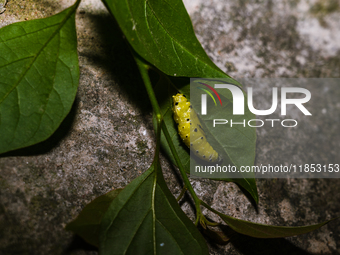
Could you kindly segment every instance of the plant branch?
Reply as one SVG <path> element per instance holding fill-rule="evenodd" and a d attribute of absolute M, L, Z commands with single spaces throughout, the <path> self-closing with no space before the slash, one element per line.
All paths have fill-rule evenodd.
<path fill-rule="evenodd" d="M 197 196 L 188 178 L 184 168 L 181 161 L 180 160 L 174 145 L 172 141 L 169 133 L 165 124 L 163 122 L 162 126 L 162 130 L 165 136 L 171 151 L 173 155 L 182 176 L 185 187 L 187 188 L 191 195 L 195 203 L 196 211 L 196 216 L 197 214 L 195 225 L 197 225 L 201 217 L 204 217 L 201 211 L 200 207 L 201 201 Z"/>
<path fill-rule="evenodd" d="M 163 118 L 153 89 L 152 86 L 148 73 L 148 71 L 150 68 L 150 66 L 140 59 L 140 57 L 132 50 L 134 57 L 142 77 L 148 95 L 154 111 L 156 115 L 156 119 L 158 124 L 161 124 L 161 122 Z"/>
<path fill-rule="evenodd" d="M 201 199 L 201 204 L 209 210 L 216 214 L 220 215 L 221 213 L 212 208 L 207 204 L 203 201 Z"/>
<path fill-rule="evenodd" d="M 187 190 L 186 186 L 184 186 L 181 192 L 177 198 L 178 199 L 176 199 L 178 203 L 184 195 Z"/>
<path fill-rule="evenodd" d="M 196 220 L 195 225 L 197 225 L 200 220 L 204 219 L 203 215 L 200 208 L 200 200 L 197 196 L 187 176 L 184 168 L 179 158 L 176 150 L 173 144 L 168 131 L 164 122 L 162 122 L 163 118 L 155 95 L 152 86 L 148 73 L 150 66 L 143 61 L 133 50 L 132 52 L 133 54 L 141 75 L 151 103 L 156 116 L 157 125 L 158 127 L 161 125 L 164 134 L 177 164 L 183 179 L 184 184 L 189 191 L 195 203 L 196 211 Z"/>
<path fill-rule="evenodd" d="M 154 161 L 156 161 L 159 163 L 160 141 L 161 126 L 163 119 L 157 100 L 152 87 L 151 81 L 149 77 L 148 71 L 151 67 L 146 63 L 131 49 L 131 51 L 133 55 L 138 67 L 145 86 L 149 98 L 152 105 L 153 110 L 155 113 L 157 122 L 156 135 L 156 147 Z"/>
<path fill-rule="evenodd" d="M 203 226 L 210 223 L 204 216 L 201 211 L 200 205 L 201 201 L 197 196 L 189 180 L 185 170 L 180 160 L 174 145 L 172 141 L 166 126 L 163 121 L 163 117 L 154 92 L 149 76 L 148 71 L 150 66 L 146 63 L 132 50 L 134 57 L 140 72 L 151 103 L 156 116 L 157 126 L 157 143 L 155 155 L 155 160 L 158 160 L 160 137 L 159 135 L 160 129 L 159 127 L 161 127 L 176 162 L 180 171 L 181 175 L 183 179 L 184 185 L 189 191 L 194 201 L 196 209 L 196 218 L 195 225 L 197 226 L 199 222 Z"/>

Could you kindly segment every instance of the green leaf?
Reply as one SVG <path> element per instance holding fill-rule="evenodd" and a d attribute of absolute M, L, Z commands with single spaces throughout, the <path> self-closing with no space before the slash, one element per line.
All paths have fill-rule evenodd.
<path fill-rule="evenodd" d="M 184 213 L 181 209 L 173 196 L 168 189 L 165 183 L 158 163 L 154 163 L 145 173 L 137 178 L 128 185 L 124 189 L 110 205 L 101 222 L 100 244 L 99 249 L 101 254 L 196 254 L 208 254 L 208 249 L 204 239 L 194 225 Z"/>
<path fill-rule="evenodd" d="M 103 195 L 98 197 L 88 204 L 84 208 L 75 220 L 71 222 L 67 225 L 65 229 L 73 232 L 77 234 L 90 244 L 99 247 L 99 229 L 101 221 L 108 208 L 111 203 L 118 195 L 123 189 L 115 189 Z"/>
<path fill-rule="evenodd" d="M 218 151 L 223 160 L 221 164 L 228 166 L 229 164 L 236 166 L 238 170 L 243 166 L 253 166 L 254 164 L 256 151 L 256 128 L 242 125 L 233 125 L 232 129 L 229 125 L 216 125 L 214 128 L 211 123 L 213 119 L 227 119 L 225 120 L 241 123 L 245 120 L 245 124 L 251 119 L 255 119 L 255 115 L 245 106 L 245 115 L 233 115 L 233 98 L 229 89 L 217 89 L 223 103 L 223 107 L 216 107 L 213 105 L 208 106 L 208 109 L 214 109 L 208 114 L 199 116 L 203 124 L 208 123 L 210 124 L 205 126 L 205 132 L 209 134 L 207 138 L 214 149 Z M 225 177 L 218 177 L 213 179 L 221 180 L 230 179 L 245 188 L 250 193 L 258 204 L 258 194 L 256 186 L 255 177 L 254 173 L 236 173 Z M 201 80 L 197 79 L 194 84 L 197 83 L 202 82 L 213 87 L 217 80 Z M 196 103 L 191 103 L 196 112 L 200 112 L 200 103 L 198 104 L 196 99 Z M 192 87 L 197 94 L 200 99 L 201 91 Z M 247 95 L 244 93 L 245 102 L 247 102 Z M 191 96 L 194 96 L 195 93 L 191 93 Z M 219 83 L 224 80 L 218 80 Z"/>
<path fill-rule="evenodd" d="M 75 24 L 75 14 L 79 1 L 75 5 L 56 15 L 43 19 L 15 23 L 0 29 L 0 153 L 35 144 L 48 138 L 58 127 L 71 109 L 77 90 L 79 78 L 79 72 L 77 50 L 77 42 Z"/>
<path fill-rule="evenodd" d="M 217 180 L 228 181 L 236 183 L 242 187 L 247 190 L 254 200 L 257 205 L 259 201 L 257 187 L 255 178 L 218 178 L 214 180 Z"/>
<path fill-rule="evenodd" d="M 133 48 L 140 56 L 165 73 L 172 76 L 201 77 L 229 77 L 214 64 L 207 55 L 197 39 L 194 32 L 190 18 L 181 0 L 128 0 L 124 1 L 102 0 L 117 21 L 127 39 Z M 230 78 L 232 82 L 236 81 Z"/>
<path fill-rule="evenodd" d="M 247 128 L 245 133 L 240 132 L 239 128 L 226 132 L 223 130 L 216 134 L 208 128 L 207 129 L 208 138 L 215 138 L 215 146 L 223 147 L 219 150 L 224 152 L 224 163 L 227 162 L 237 166 L 249 164 L 253 164 L 255 156 L 256 137 L 255 128 Z M 184 94 L 190 99 L 190 85 L 180 86 L 178 84 L 174 84 L 178 78 L 170 80 L 165 75 L 161 75 L 158 83 L 155 89 L 155 92 L 163 115 L 163 119 L 166 126 L 171 137 L 181 162 L 187 173 L 190 173 L 190 151 L 183 143 L 178 134 L 177 126 L 173 120 L 172 103 L 172 95 L 175 95 L 179 91 Z M 235 182 L 248 191 L 250 195 L 254 198 L 255 202 L 258 203 L 258 195 L 255 178 L 249 175 L 242 178 L 213 178 L 216 180 L 221 180 L 231 182 Z M 173 164 L 177 165 L 172 155 L 171 151 L 162 132 L 161 143 L 163 151 Z M 251 118 L 252 116 L 248 110 L 243 118 Z M 229 108 L 228 110 L 228 114 L 232 114 Z M 241 133 L 241 139 L 235 139 L 235 137 L 240 137 Z M 232 95 L 223 95 L 229 98 Z M 248 134 L 250 138 L 243 136 Z M 231 100 L 226 98 L 224 100 L 226 101 Z M 154 126 L 156 123 L 154 117 Z"/>
<path fill-rule="evenodd" d="M 332 220 L 325 221 L 321 223 L 313 225 L 296 227 L 276 226 L 261 224 L 251 222 L 242 220 L 220 213 L 213 209 L 209 208 L 214 212 L 220 216 L 225 223 L 234 230 L 242 234 L 258 238 L 280 238 L 298 235 L 304 234 L 315 230 L 321 227 Z"/>

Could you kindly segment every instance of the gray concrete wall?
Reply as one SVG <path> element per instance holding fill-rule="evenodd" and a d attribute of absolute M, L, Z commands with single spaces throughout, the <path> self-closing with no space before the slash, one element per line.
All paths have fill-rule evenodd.
<path fill-rule="evenodd" d="M 77 11 L 78 48 L 81 74 L 78 94 L 71 112 L 54 135 L 44 143 L 4 155 L 0 158 L 0 254 L 97 254 L 92 249 L 63 229 L 91 200 L 113 188 L 122 188 L 148 168 L 153 157 L 154 139 L 151 118 L 151 107 L 143 98 L 145 93 L 133 60 L 116 26 L 99 0 L 84 0 Z M 339 1 L 248 1 L 196 0 L 185 2 L 198 37 L 208 54 L 221 69 L 232 75 L 242 75 L 248 77 L 340 77 L 340 18 Z M 316 223 L 339 215 L 339 179 L 261 179 L 257 181 L 260 201 L 256 209 L 236 184 L 205 180 L 192 180 L 194 188 L 201 197 L 215 208 L 232 216 L 261 223 L 281 225 L 299 225 Z M 339 158 L 339 91 L 334 89 L 327 100 L 319 93 L 319 105 L 312 106 L 311 111 L 318 112 L 322 107 L 329 113 L 324 117 L 320 114 L 319 123 L 315 123 L 309 133 L 323 140 L 322 148 L 306 143 L 306 137 L 291 136 L 296 145 L 286 142 L 281 129 L 273 129 L 269 135 L 259 128 L 256 164 L 280 162 L 283 152 L 294 149 L 294 153 L 287 153 L 287 163 L 291 158 L 300 162 L 330 154 L 335 161 Z M 233 234 L 232 242 L 223 246 L 210 244 L 211 254 L 340 254 L 340 226 L 337 220 L 315 232 L 297 237 L 274 240 L 260 240 Z M 0 27 L 14 22 L 49 16 L 71 5 L 73 1 L 29 0 L 18 1 L 10 0 L 5 13 L 0 16 Z M 165 177 L 173 194 L 179 194 L 180 190 L 176 175 L 163 158 Z M 192 217 L 192 207 L 186 201 L 181 207 Z M 131 90 L 140 84 L 140 90 Z M 300 148 L 298 139 L 304 139 Z"/>

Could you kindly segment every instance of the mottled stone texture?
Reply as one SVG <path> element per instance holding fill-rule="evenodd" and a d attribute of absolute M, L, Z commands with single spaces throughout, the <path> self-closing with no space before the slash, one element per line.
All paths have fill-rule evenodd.
<path fill-rule="evenodd" d="M 96 254 L 95 250 L 62 228 L 75 217 L 88 202 L 113 188 L 123 187 L 149 167 L 153 156 L 154 138 L 151 120 L 151 108 L 145 97 L 145 92 L 133 61 L 119 31 L 99 0 L 84 0 L 77 13 L 78 45 L 81 75 L 78 94 L 71 112 L 54 135 L 46 141 L 35 146 L 0 156 L 0 254 Z M 251 77 L 340 77 L 340 20 L 339 1 L 330 0 L 308 1 L 248 1 L 196 0 L 186 2 L 197 35 L 208 54 L 220 68 L 232 75 Z M 340 187 L 339 179 L 261 179 L 257 181 L 260 201 L 256 208 L 236 184 L 204 180 L 193 180 L 193 185 L 200 197 L 220 211 L 239 218 L 262 223 L 295 226 L 315 223 L 338 216 Z M 309 163 L 312 158 L 327 163 L 328 159 L 339 160 L 339 91 L 333 88 L 331 92 L 316 90 L 310 92 L 318 98 L 309 108 L 315 118 L 303 122 L 308 135 L 276 128 L 270 130 L 258 129 L 258 140 L 256 164 L 295 163 Z M 340 224 L 337 220 L 310 234 L 284 239 L 260 240 L 235 234 L 224 228 L 232 237 L 228 245 L 209 244 L 212 254 L 340 254 Z M 0 16 L 0 26 L 27 19 L 40 18 L 59 12 L 74 2 L 69 0 L 57 1 L 47 0 L 31 1 L 25 0 L 13 1 L 8 3 L 6 12 Z M 177 195 L 180 191 L 178 177 L 165 161 L 164 173 L 170 188 Z M 268 88 L 258 89 L 258 97 L 268 98 Z M 182 208 L 192 217 L 191 203 L 184 203 Z M 311 136 L 317 137 L 321 147 L 308 141 Z M 269 106 L 259 101 L 259 108 Z M 218 220 L 213 214 L 207 212 L 210 218 Z"/>

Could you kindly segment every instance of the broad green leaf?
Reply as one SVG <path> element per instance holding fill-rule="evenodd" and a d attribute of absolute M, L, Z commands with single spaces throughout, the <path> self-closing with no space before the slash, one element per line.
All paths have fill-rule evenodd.
<path fill-rule="evenodd" d="M 214 212 L 218 214 L 222 219 L 230 227 L 237 232 L 246 235 L 258 238 L 280 238 L 298 235 L 304 234 L 315 230 L 321 227 L 332 220 L 326 221 L 321 223 L 313 225 L 296 227 L 276 226 L 261 224 L 251 222 L 242 220 L 226 215 L 220 213 L 214 210 Z"/>
<path fill-rule="evenodd" d="M 101 254 L 188 254 L 208 254 L 208 249 L 204 239 L 193 224 L 181 209 L 173 196 L 168 189 L 164 181 L 159 165 L 153 164 L 148 171 L 133 181 L 127 186 L 124 189 L 110 205 L 101 222 L 100 243 L 99 250 Z"/>
<path fill-rule="evenodd" d="M 173 120 L 172 103 L 172 95 L 176 94 L 179 91 L 184 94 L 190 99 L 190 86 L 178 86 L 172 83 L 177 79 L 170 81 L 166 76 L 162 75 L 155 89 L 157 97 L 163 116 L 165 124 L 171 137 L 179 157 L 187 173 L 190 173 L 190 151 L 184 144 L 178 135 L 177 126 Z M 225 151 L 224 154 L 225 162 L 229 162 L 234 165 L 238 166 L 241 164 L 245 165 L 246 161 L 242 161 L 246 158 L 249 164 L 253 165 L 255 154 L 256 136 L 254 128 L 250 128 L 244 133 L 239 132 L 239 130 L 233 130 L 233 132 L 221 135 L 221 134 L 227 132 L 221 132 L 217 134 L 212 133 L 209 129 L 205 132 L 209 135 L 209 138 L 213 138 L 217 135 L 215 142 L 217 141 L 217 146 L 222 147 L 220 151 Z M 238 184 L 248 191 L 257 204 L 258 202 L 258 194 L 255 180 L 253 176 L 246 176 L 249 178 L 220 178 L 215 180 L 231 181 Z M 163 151 L 173 164 L 177 165 L 172 155 L 171 151 L 162 132 L 161 143 Z M 238 133 L 237 137 L 248 134 L 251 139 L 241 136 L 241 139 L 235 139 L 235 133 Z M 250 118 L 249 111 L 245 117 L 246 118 Z M 230 141 L 235 143 L 231 146 Z M 230 160 L 229 155 L 233 156 Z M 236 147 L 238 150 L 233 151 Z M 154 117 L 154 125 L 156 123 Z M 231 95 L 225 95 L 229 97 Z"/>
<path fill-rule="evenodd" d="M 102 218 L 106 212 L 108 208 L 111 203 L 118 195 L 123 189 L 116 189 L 96 198 L 92 202 L 85 206 L 76 219 L 68 224 L 66 227 L 66 230 L 72 231 L 80 236 L 90 244 L 99 247 L 99 229 Z"/>
<path fill-rule="evenodd" d="M 106 0 L 102 0 L 117 21 L 127 39 L 133 48 L 140 56 L 165 73 L 172 76 L 199 77 L 222 77 L 227 78 L 230 77 L 220 70 L 209 58 L 200 44 L 195 35 L 190 18 L 181 0 L 128 0 L 124 1 Z M 230 82 L 236 82 L 231 77 Z"/>
<path fill-rule="evenodd" d="M 213 104 L 212 100 L 208 100 L 208 114 L 199 116 L 204 123 L 210 124 L 205 126 L 206 130 L 209 132 L 212 146 L 220 152 L 223 159 L 223 164 L 231 164 L 236 166 L 239 168 L 242 166 L 253 166 L 255 159 L 256 137 L 256 129 L 247 125 L 248 120 L 255 119 L 255 115 L 249 111 L 248 107 L 245 107 L 245 115 L 233 115 L 233 105 L 231 92 L 227 89 L 217 89 L 223 103 L 223 106 L 220 105 L 216 106 Z M 197 95 L 193 98 L 200 97 L 195 103 L 192 99 L 192 106 L 196 112 L 200 112 L 201 104 L 200 105 L 201 90 L 196 89 L 193 84 L 192 90 Z M 230 127 L 230 124 L 220 125 L 216 125 L 215 127 L 211 124 L 213 119 L 225 119 L 229 121 L 233 120 L 234 123 L 245 123 L 245 127 L 243 124 L 237 124 Z M 197 82 L 203 82 L 214 87 L 215 81 L 199 80 L 195 80 L 194 84 L 201 85 Z M 246 103 L 246 95 L 244 93 L 245 99 Z M 195 95 L 192 92 L 191 96 Z"/>
<path fill-rule="evenodd" d="M 246 123 L 251 119 L 255 119 L 255 115 L 249 111 L 248 107 L 245 107 L 245 115 L 233 115 L 233 100 L 231 92 L 227 89 L 216 89 L 222 99 L 223 107 L 219 105 L 217 107 L 213 104 L 212 100 L 208 100 L 211 104 L 208 103 L 208 109 L 213 109 L 206 115 L 200 115 L 203 124 L 205 123 L 209 123 L 209 125 L 205 125 L 205 132 L 209 134 L 210 143 L 214 149 L 218 151 L 223 160 L 221 164 L 226 165 L 230 164 L 236 166 L 238 170 L 243 166 L 254 166 L 256 147 L 256 129 L 245 124 L 245 126 L 238 124 L 231 127 L 228 125 L 216 125 L 214 128 L 211 123 L 213 119 L 224 119 L 238 123 Z M 255 177 L 254 173 L 239 173 L 225 177 L 231 179 L 249 191 L 257 203 L 258 201 L 258 195 L 254 177 Z M 208 81 L 197 79 L 193 84 L 200 82 L 207 84 L 213 87 L 215 83 L 226 83 L 221 80 L 217 82 L 213 80 Z M 200 103 L 193 103 L 192 106 L 196 112 L 200 112 Z M 196 91 L 200 99 L 200 90 L 193 86 L 190 88 Z M 247 102 L 247 95 L 244 93 L 245 102 Z M 218 179 L 223 181 L 224 177 Z M 195 95 L 191 92 L 191 96 Z"/>
<path fill-rule="evenodd" d="M 0 29 L 0 153 L 35 144 L 48 138 L 58 127 L 71 109 L 77 90 L 79 78 L 79 72 L 77 50 L 77 42 L 75 24 L 75 14 L 79 1 L 75 5 L 56 15 L 43 19 L 15 23 Z"/>

